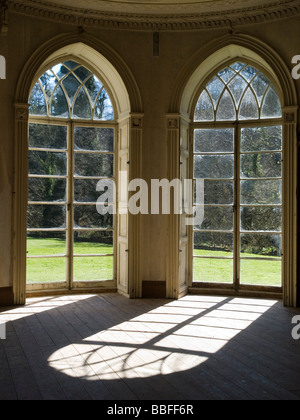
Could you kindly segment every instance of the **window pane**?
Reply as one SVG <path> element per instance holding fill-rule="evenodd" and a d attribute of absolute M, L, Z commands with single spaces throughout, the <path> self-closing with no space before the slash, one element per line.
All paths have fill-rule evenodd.
<path fill-rule="evenodd" d="M 62 89 L 61 86 L 58 86 L 55 91 L 51 101 L 50 110 L 51 115 L 57 117 L 66 118 L 70 116 L 69 113 L 69 105 L 66 98 L 65 94 Z"/>
<path fill-rule="evenodd" d="M 280 100 L 276 91 L 274 87 L 270 86 L 263 104 L 262 109 L 262 118 L 278 118 L 282 117 L 282 113 Z"/>
<path fill-rule="evenodd" d="M 86 177 L 91 176 L 104 177 L 113 178 L 114 174 L 114 156 L 107 154 L 89 154 L 87 153 L 83 154 L 79 153 L 75 153 L 75 175 L 80 176 Z"/>
<path fill-rule="evenodd" d="M 214 112 L 213 105 L 209 96 L 206 91 L 207 90 L 204 90 L 199 99 L 196 108 L 194 118 L 195 121 L 214 121 L 215 117 L 214 116 Z"/>
<path fill-rule="evenodd" d="M 240 120 L 251 119 L 258 119 L 259 117 L 259 112 L 258 105 L 255 98 L 253 93 L 249 87 L 242 101 L 239 112 L 239 118 Z"/>
<path fill-rule="evenodd" d="M 277 207 L 274 208 L 270 207 L 245 207 L 241 209 L 241 229 L 251 231 L 278 231 L 278 232 L 282 230 L 282 212 L 281 208 Z"/>
<path fill-rule="evenodd" d="M 242 129 L 241 143 L 241 147 L 243 152 L 256 151 L 269 151 L 276 150 L 278 151 L 282 149 L 282 126 L 272 126 L 268 127 L 258 127 L 250 128 L 250 127 Z"/>
<path fill-rule="evenodd" d="M 58 232 L 29 232 L 27 240 L 27 247 L 28 257 L 37 256 L 45 256 L 66 255 L 66 234 Z"/>
<path fill-rule="evenodd" d="M 96 205 L 89 206 L 87 205 L 82 205 L 78 206 L 75 206 L 74 211 L 74 222 L 76 228 L 113 228 L 113 214 L 105 214 L 103 215 L 98 213 Z"/>
<path fill-rule="evenodd" d="M 40 81 L 46 94 L 48 100 L 50 99 L 53 92 L 58 82 L 57 78 L 55 76 L 52 72 L 53 71 L 49 70 L 40 77 Z"/>
<path fill-rule="evenodd" d="M 97 192 L 96 188 L 99 181 L 95 180 L 75 180 L 74 183 L 74 198 L 75 202 L 91 202 L 96 203 L 100 195 L 100 192 Z"/>
<path fill-rule="evenodd" d="M 86 92 L 83 87 L 80 91 L 76 98 L 73 113 L 73 118 L 86 119 L 92 119 L 92 116 L 91 105 Z"/>
<path fill-rule="evenodd" d="M 30 106 L 29 111 L 31 115 L 42 115 L 47 116 L 48 113 L 47 108 L 46 100 L 43 92 L 39 84 L 37 82 L 32 91 L 29 101 Z"/>
<path fill-rule="evenodd" d="M 236 75 L 236 72 L 229 68 L 225 68 L 225 69 L 221 71 L 218 75 L 226 84 Z"/>
<path fill-rule="evenodd" d="M 80 79 L 82 82 L 86 80 L 91 74 L 91 72 L 87 69 L 85 67 L 81 66 L 82 67 L 77 68 L 74 72 Z"/>
<path fill-rule="evenodd" d="M 240 278 L 241 284 L 253 285 L 282 287 L 282 265 L 281 261 L 252 261 L 241 260 L 241 267 Z"/>
<path fill-rule="evenodd" d="M 234 152 L 234 129 L 202 129 L 200 130 L 195 130 L 194 147 L 195 153 L 202 153 L 212 152 L 216 153 L 221 152 Z"/>
<path fill-rule="evenodd" d="M 66 281 L 66 258 L 39 258 L 35 259 L 27 258 L 27 284 L 43 283 L 64 282 Z"/>
<path fill-rule="evenodd" d="M 231 257 L 233 252 L 233 234 L 229 233 L 214 233 L 194 232 L 194 256 L 205 256 L 207 255 L 215 257 Z"/>
<path fill-rule="evenodd" d="M 278 180 L 273 180 L 263 181 L 241 181 L 241 204 L 281 204 L 282 200 L 282 181 Z"/>
<path fill-rule="evenodd" d="M 219 103 L 219 105 L 217 111 L 217 120 L 222 121 L 231 121 L 236 120 L 236 109 L 233 102 L 232 98 L 227 90 L 226 89 Z"/>
<path fill-rule="evenodd" d="M 37 151 L 29 151 L 29 173 L 32 175 L 42 175 L 51 176 L 55 175 L 59 176 L 67 174 L 67 158 L 66 153 L 41 152 Z"/>
<path fill-rule="evenodd" d="M 66 201 L 66 180 L 62 179 L 44 178 L 29 178 L 29 195 L 28 200 L 32 202 L 62 202 Z"/>
<path fill-rule="evenodd" d="M 114 115 L 113 108 L 111 101 L 106 91 L 103 89 L 100 94 L 98 98 L 96 103 L 95 108 L 94 118 L 98 120 L 105 120 L 109 121 L 114 119 Z"/>
<path fill-rule="evenodd" d="M 113 257 L 74 257 L 74 282 L 79 281 L 83 282 L 92 281 L 100 281 L 113 280 Z"/>
<path fill-rule="evenodd" d="M 74 232 L 74 255 L 80 255 L 109 254 L 114 254 L 113 241 L 113 237 L 114 233 L 112 231 L 104 232 L 99 232 L 90 230 L 92 231 L 83 231 L 85 232 L 78 231 Z"/>
<path fill-rule="evenodd" d="M 211 97 L 212 98 L 216 109 L 217 107 L 218 102 L 225 88 L 225 84 L 216 76 L 208 83 L 207 88 L 208 91 Z"/>
<path fill-rule="evenodd" d="M 281 153 L 265 153 L 261 154 L 255 153 L 257 154 L 249 154 L 241 156 L 241 178 L 280 178 L 282 174 L 282 157 Z"/>
<path fill-rule="evenodd" d="M 238 76 L 236 76 L 230 83 L 228 86 L 235 100 L 236 106 L 237 107 L 238 107 L 241 99 L 244 92 L 247 87 L 247 83 L 246 82 L 242 77 Z"/>
<path fill-rule="evenodd" d="M 89 94 L 93 104 L 94 104 L 97 97 L 100 91 L 103 87 L 102 83 L 94 76 L 92 76 L 86 81 L 85 85 L 87 90 Z"/>
<path fill-rule="evenodd" d="M 75 150 L 97 151 L 106 152 L 114 152 L 114 130 L 107 128 L 101 128 L 79 127 L 75 127 Z"/>
<path fill-rule="evenodd" d="M 206 207 L 205 205 L 204 212 L 204 220 L 201 226 L 195 226 L 194 229 L 205 230 L 222 230 L 233 231 L 233 211 L 232 207 Z"/>
<path fill-rule="evenodd" d="M 80 84 L 73 74 L 70 74 L 68 77 L 63 80 L 63 82 L 62 82 L 65 89 L 69 98 L 70 103 L 72 106 L 74 98 L 80 86 Z"/>
<path fill-rule="evenodd" d="M 198 179 L 217 178 L 227 178 L 231 179 L 234 175 L 234 158 L 232 155 L 226 156 L 219 155 L 215 156 L 194 156 L 194 178 Z"/>
<path fill-rule="evenodd" d="M 269 79 L 261 73 L 260 72 L 251 84 L 251 88 L 252 87 L 256 95 L 256 97 L 260 106 L 261 106 L 261 104 L 267 89 L 271 83 Z"/>
<path fill-rule="evenodd" d="M 61 205 L 29 205 L 28 207 L 27 224 L 29 229 L 45 229 L 43 228 L 52 229 L 58 229 L 66 227 L 66 207 Z"/>
<path fill-rule="evenodd" d="M 204 204 L 233 204 L 233 198 L 234 186 L 232 181 L 207 181 L 206 179 L 204 190 Z M 200 204 L 202 203 L 197 203 Z"/>
<path fill-rule="evenodd" d="M 229 260 L 205 259 L 194 258 L 193 276 L 194 282 L 213 283 L 233 283 L 233 260 Z"/>
<path fill-rule="evenodd" d="M 251 66 L 248 66 L 241 71 L 241 75 L 249 82 L 257 75 L 258 71 L 258 70 Z"/>
<path fill-rule="evenodd" d="M 281 257 L 282 251 L 282 242 L 281 235 L 253 234 L 241 234 L 241 257 Z"/>
<path fill-rule="evenodd" d="M 36 148 L 58 149 L 67 150 L 67 127 L 61 126 L 52 125 L 34 124 L 29 124 L 29 147 Z"/>

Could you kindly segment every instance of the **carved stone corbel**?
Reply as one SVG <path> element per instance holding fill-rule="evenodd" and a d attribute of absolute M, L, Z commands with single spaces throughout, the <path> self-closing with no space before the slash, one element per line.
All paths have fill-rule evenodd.
<path fill-rule="evenodd" d="M 6 36 L 8 32 L 8 13 L 7 0 L 0 0 L 0 32 L 1 36 Z"/>

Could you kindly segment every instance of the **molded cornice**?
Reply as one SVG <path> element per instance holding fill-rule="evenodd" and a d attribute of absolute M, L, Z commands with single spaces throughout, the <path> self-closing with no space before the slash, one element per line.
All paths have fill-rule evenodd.
<path fill-rule="evenodd" d="M 8 0 L 8 7 L 9 11 L 49 20 L 53 20 L 79 26 L 100 27 L 111 28 L 123 30 L 134 30 L 179 31 L 183 30 L 187 31 L 214 28 L 212 29 L 259 23 L 296 16 L 300 14 L 300 4 L 299 0 L 293 0 L 273 1 L 266 5 L 249 8 L 236 9 L 229 11 L 195 14 L 157 14 L 153 15 L 147 14 L 116 13 L 91 10 L 86 10 L 55 5 L 43 1 L 27 0 Z"/>

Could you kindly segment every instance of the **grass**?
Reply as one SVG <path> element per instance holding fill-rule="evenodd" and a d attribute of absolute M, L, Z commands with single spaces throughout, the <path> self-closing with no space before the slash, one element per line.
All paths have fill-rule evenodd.
<path fill-rule="evenodd" d="M 218 259 L 214 259 L 214 257 L 230 257 L 232 254 L 224 252 L 213 251 L 195 250 L 193 255 L 198 256 L 213 257 L 211 258 L 204 258 L 202 259 L 194 258 L 194 282 L 221 283 L 225 283 L 232 284 L 233 280 L 233 260 Z M 241 260 L 240 283 L 244 285 L 274 286 L 281 287 L 281 261 L 257 260 Z M 257 255 L 249 254 L 242 254 L 243 258 L 249 257 L 253 258 L 258 257 Z"/>
<path fill-rule="evenodd" d="M 27 242 L 28 256 L 51 256 L 54 258 L 28 258 L 27 263 L 27 283 L 41 283 L 62 282 L 66 281 L 66 273 L 67 261 L 66 257 L 61 257 L 57 258 L 58 255 L 65 255 L 66 251 L 66 245 L 65 241 L 58 239 L 39 239 L 29 238 Z M 74 281 L 104 281 L 113 279 L 113 257 L 87 257 L 84 255 L 95 254 L 113 254 L 113 246 L 104 244 L 85 242 L 78 242 L 74 244 L 74 254 L 83 256 L 74 258 Z M 194 282 L 223 283 L 232 284 L 233 274 L 233 260 L 222 260 L 214 259 L 214 257 L 227 257 L 231 255 L 229 253 L 217 251 L 213 251 L 195 250 L 195 256 L 204 256 L 212 258 L 199 259 L 194 258 Z M 259 285 L 266 286 L 281 286 L 281 261 L 241 260 L 241 284 Z M 243 257 L 255 257 L 255 255 L 249 254 L 243 254 Z"/>
<path fill-rule="evenodd" d="M 66 282 L 67 258 L 62 256 L 66 254 L 66 241 L 58 239 L 40 239 L 28 238 L 27 243 L 28 256 L 27 263 L 27 284 L 62 282 Z M 104 281 L 113 279 L 113 257 L 88 257 L 84 255 L 94 254 L 113 254 L 113 246 L 104 244 L 85 242 L 78 242 L 74 244 L 74 254 L 81 257 L 74 257 L 74 281 Z M 50 256 L 53 258 L 29 258 L 33 256 Z"/>

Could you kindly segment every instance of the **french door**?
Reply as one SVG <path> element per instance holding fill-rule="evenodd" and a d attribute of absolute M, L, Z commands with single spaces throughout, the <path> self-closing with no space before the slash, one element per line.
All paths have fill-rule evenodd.
<path fill-rule="evenodd" d="M 282 286 L 282 228 L 283 224 L 282 171 L 283 160 L 282 147 L 282 126 L 278 120 L 272 121 L 257 121 L 209 124 L 194 124 L 193 137 L 193 178 L 204 179 L 204 197 L 196 197 L 197 205 L 204 205 L 204 219 L 202 224 L 193 227 L 193 282 L 195 286 L 201 284 L 205 286 L 241 289 L 258 288 L 272 288 L 279 290 Z"/>
<path fill-rule="evenodd" d="M 107 185 L 115 182 L 115 124 L 103 123 L 47 121 L 32 117 L 29 126 L 29 151 L 27 257 L 27 290 L 92 288 L 116 286 L 114 249 L 115 241 L 114 216 L 110 210 L 113 202 L 99 204 L 98 199 L 101 195 L 98 181 L 105 180 Z"/>

